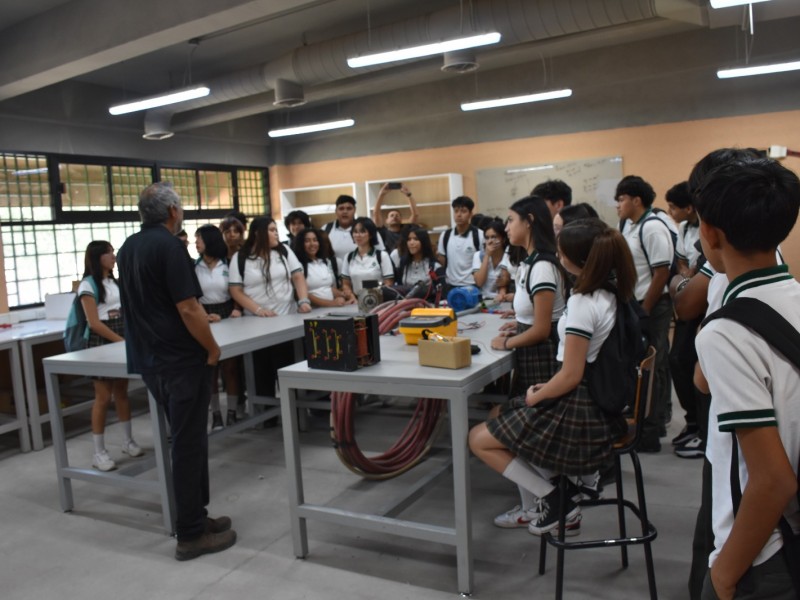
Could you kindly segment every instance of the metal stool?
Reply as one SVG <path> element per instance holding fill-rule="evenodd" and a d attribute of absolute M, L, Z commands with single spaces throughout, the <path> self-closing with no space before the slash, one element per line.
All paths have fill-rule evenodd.
<path fill-rule="evenodd" d="M 617 538 L 570 542 L 565 541 L 565 521 L 568 478 L 564 475 L 559 476 L 560 506 L 560 518 L 557 538 L 548 532 L 541 536 L 540 549 L 539 574 L 545 574 L 547 544 L 553 545 L 557 548 L 556 599 L 561 600 L 563 592 L 564 560 L 564 551 L 605 547 L 620 546 L 623 569 L 628 567 L 627 545 L 643 544 L 651 600 L 657 600 L 657 595 L 651 545 L 657 534 L 655 527 L 648 521 L 641 466 L 636 449 L 641 435 L 642 423 L 651 410 L 654 368 L 656 350 L 651 346 L 639 368 L 635 402 L 632 415 L 627 418 L 628 431 L 614 443 L 613 451 L 616 480 L 616 498 L 583 500 L 579 506 L 617 505 L 619 534 Z M 625 454 L 630 455 L 633 465 L 639 505 L 623 497 L 622 474 L 620 457 Z M 625 507 L 631 510 L 641 524 L 641 535 L 627 536 L 625 514 Z"/>

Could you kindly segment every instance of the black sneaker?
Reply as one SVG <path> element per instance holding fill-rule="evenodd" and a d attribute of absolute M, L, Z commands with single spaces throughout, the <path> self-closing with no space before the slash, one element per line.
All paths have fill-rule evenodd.
<path fill-rule="evenodd" d="M 661 444 L 658 438 L 648 437 L 643 436 L 640 440 L 638 445 L 635 449 L 640 453 L 659 453 L 661 450 Z"/>
<path fill-rule="evenodd" d="M 682 458 L 700 458 L 704 457 L 704 442 L 700 437 L 696 436 L 687 441 L 683 444 L 675 447 L 674 450 L 675 455 Z"/>
<path fill-rule="evenodd" d="M 227 411 L 225 427 L 229 427 L 235 425 L 238 420 L 236 410 L 230 409 Z"/>
<path fill-rule="evenodd" d="M 539 513 L 539 517 L 535 522 L 531 522 L 528 526 L 529 533 L 540 536 L 544 534 L 558 529 L 559 521 L 559 489 L 557 488 L 540 500 Z M 580 521 L 581 519 L 580 508 L 571 498 L 567 498 L 566 504 L 565 535 L 576 535 L 580 530 Z"/>
<path fill-rule="evenodd" d="M 671 440 L 671 444 L 674 446 L 679 446 L 684 444 L 693 438 L 697 436 L 698 432 L 698 428 L 695 424 L 691 424 L 687 423 L 678 435 Z"/>
<path fill-rule="evenodd" d="M 211 426 L 212 431 L 218 431 L 224 429 L 224 427 L 221 412 L 219 411 L 213 411 L 212 414 L 212 428 Z"/>

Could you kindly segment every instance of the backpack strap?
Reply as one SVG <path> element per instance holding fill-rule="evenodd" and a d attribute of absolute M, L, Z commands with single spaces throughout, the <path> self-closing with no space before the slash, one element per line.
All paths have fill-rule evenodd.
<path fill-rule="evenodd" d="M 661 223 L 668 231 L 673 242 L 673 254 L 675 249 L 675 235 L 666 223 L 657 216 L 651 215 L 642 220 L 639 225 L 638 235 L 641 248 L 649 267 L 651 274 L 652 274 L 654 270 L 651 265 L 649 257 L 643 241 L 643 231 L 645 223 L 656 220 Z"/>
<path fill-rule="evenodd" d="M 470 230 L 472 234 L 472 238 L 474 247 L 476 251 L 480 251 L 480 236 L 478 228 L 474 225 L 470 225 Z M 447 255 L 447 249 L 450 238 L 453 231 L 453 227 L 444 232 L 443 245 L 445 258 Z"/>
<path fill-rule="evenodd" d="M 334 222 L 329 222 L 324 226 L 324 230 L 326 233 L 330 233 L 332 230 L 335 224 L 335 220 Z"/>
<path fill-rule="evenodd" d="M 558 267 L 560 264 L 556 255 L 552 253 L 545 252 L 541 253 L 538 253 L 533 263 L 529 267 L 526 277 L 525 286 L 528 297 L 530 297 L 532 292 L 530 284 L 532 270 L 535 264 L 543 260 L 551 263 Z"/>
<path fill-rule="evenodd" d="M 447 257 L 447 249 L 450 237 L 451 237 L 452 232 L 452 228 L 449 229 L 444 232 L 443 246 L 444 252 L 444 256 Z"/>

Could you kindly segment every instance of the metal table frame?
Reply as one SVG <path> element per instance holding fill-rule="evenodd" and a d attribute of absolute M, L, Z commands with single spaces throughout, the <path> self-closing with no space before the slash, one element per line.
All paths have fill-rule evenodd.
<path fill-rule="evenodd" d="M 0 341 L 0 351 L 8 351 L 12 390 L 16 414 L 15 418 L 4 416 L 0 417 L 0 434 L 8 433 L 19 430 L 21 452 L 27 452 L 31 450 L 31 443 L 28 423 L 22 370 L 20 362 L 20 353 L 17 340 L 10 338 Z"/>
<path fill-rule="evenodd" d="M 501 322 L 499 317 L 483 315 L 465 319 L 486 321 L 486 327 L 469 333 L 474 340 L 481 342 L 482 352 L 474 357 L 471 367 L 458 370 L 439 369 L 419 366 L 416 346 L 406 346 L 402 337 L 381 337 L 381 363 L 353 372 L 342 372 L 311 369 L 303 362 L 280 370 L 281 408 L 287 469 L 291 526 L 295 555 L 301 559 L 308 554 L 307 520 L 311 519 L 405 537 L 455 546 L 457 558 L 458 592 L 471 595 L 473 587 L 473 569 L 468 434 L 468 397 L 512 369 L 512 353 L 491 351 L 489 341 L 494 337 Z M 298 389 L 313 390 L 333 390 L 350 392 L 447 399 L 448 403 L 452 444 L 452 462 L 455 524 L 452 528 L 395 518 L 396 509 L 384 514 L 359 513 L 337 508 L 305 503 L 296 406 Z"/>

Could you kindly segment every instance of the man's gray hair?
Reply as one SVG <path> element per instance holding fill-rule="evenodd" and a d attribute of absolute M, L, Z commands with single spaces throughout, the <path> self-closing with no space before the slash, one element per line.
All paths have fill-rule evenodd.
<path fill-rule="evenodd" d="M 171 182 L 167 181 L 153 183 L 142 191 L 139 198 L 138 207 L 142 223 L 145 224 L 164 224 L 169 218 L 169 208 L 173 206 L 179 207 L 181 204 L 179 195 L 175 191 Z"/>

